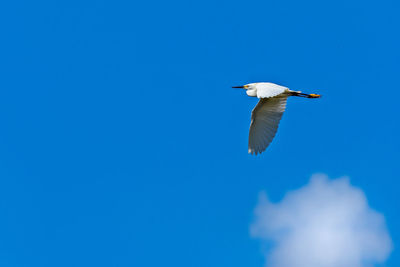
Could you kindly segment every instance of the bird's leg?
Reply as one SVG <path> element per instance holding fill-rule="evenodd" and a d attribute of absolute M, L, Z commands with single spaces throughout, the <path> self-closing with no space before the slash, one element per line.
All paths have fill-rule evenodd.
<path fill-rule="evenodd" d="M 321 96 L 322 95 L 316 94 L 307 94 L 303 93 L 300 91 L 293 91 L 290 93 L 294 96 L 309 98 L 320 98 Z"/>

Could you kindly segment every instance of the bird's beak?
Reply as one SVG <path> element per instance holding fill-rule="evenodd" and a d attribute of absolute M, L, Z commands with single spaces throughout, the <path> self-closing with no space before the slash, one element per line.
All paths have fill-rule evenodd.
<path fill-rule="evenodd" d="M 234 86 L 231 88 L 244 88 L 244 86 Z"/>

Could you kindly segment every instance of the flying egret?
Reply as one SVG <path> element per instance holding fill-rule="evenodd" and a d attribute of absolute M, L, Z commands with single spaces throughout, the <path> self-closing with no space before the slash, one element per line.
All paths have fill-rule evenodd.
<path fill-rule="evenodd" d="M 246 89 L 247 96 L 256 97 L 260 99 L 258 103 L 252 111 L 248 145 L 248 153 L 256 155 L 262 153 L 266 149 L 273 139 L 277 131 L 279 123 L 286 107 L 287 99 L 290 96 L 294 96 L 310 98 L 320 98 L 321 96 L 317 94 L 305 94 L 300 91 L 293 91 L 286 87 L 272 83 L 264 82 L 257 83 L 251 83 L 241 86 L 235 86 L 232 88 L 241 88 Z"/>

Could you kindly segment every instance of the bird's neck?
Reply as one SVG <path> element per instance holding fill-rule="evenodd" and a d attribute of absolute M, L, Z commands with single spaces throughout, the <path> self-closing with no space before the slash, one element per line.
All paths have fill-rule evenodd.
<path fill-rule="evenodd" d="M 257 97 L 257 89 L 250 89 L 246 91 L 246 94 L 249 96 L 253 97 Z"/>

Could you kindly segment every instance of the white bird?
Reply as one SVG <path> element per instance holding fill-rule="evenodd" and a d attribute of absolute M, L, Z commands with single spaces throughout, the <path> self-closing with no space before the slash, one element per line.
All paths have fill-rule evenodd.
<path fill-rule="evenodd" d="M 263 152 L 269 145 L 273 139 L 277 131 L 279 123 L 286 107 L 287 99 L 290 96 L 294 96 L 310 98 L 320 98 L 321 96 L 317 94 L 305 94 L 300 91 L 293 91 L 286 87 L 272 83 L 264 82 L 260 82 L 258 83 L 250 83 L 243 86 L 235 86 L 232 88 L 242 88 L 247 90 L 246 92 L 248 96 L 257 97 L 260 99 L 258 103 L 252 111 L 248 145 L 248 153 L 257 155 Z"/>

